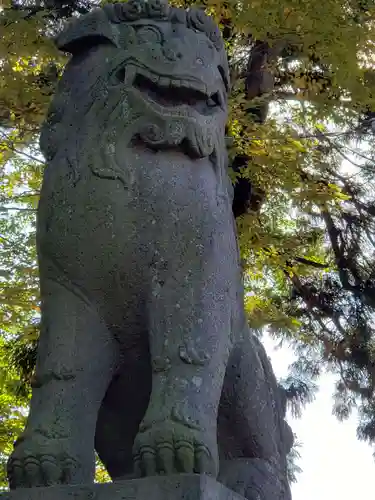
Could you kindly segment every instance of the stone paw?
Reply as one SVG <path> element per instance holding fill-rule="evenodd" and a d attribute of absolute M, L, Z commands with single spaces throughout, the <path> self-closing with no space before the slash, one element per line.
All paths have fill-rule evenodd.
<path fill-rule="evenodd" d="M 60 484 L 72 484 L 79 468 L 79 462 L 74 458 L 72 453 L 69 453 L 68 439 L 50 439 L 38 433 L 29 436 L 25 435 L 18 439 L 15 444 L 15 448 L 8 461 L 7 466 L 7 472 L 10 489 L 27 487 L 50 486 Z"/>
<path fill-rule="evenodd" d="M 258 459 L 235 459 L 223 461 L 220 465 L 220 472 L 218 477 L 218 481 L 225 485 L 225 486 L 248 500 L 291 500 L 290 488 L 286 478 L 279 470 L 266 460 Z"/>
<path fill-rule="evenodd" d="M 182 424 L 169 420 L 154 424 L 145 430 L 138 433 L 133 447 L 134 469 L 136 477 L 180 473 L 195 473 L 212 475 L 216 477 L 218 470 L 218 462 L 216 440 L 213 445 L 208 444 L 206 435 L 200 430 L 190 428 Z"/>

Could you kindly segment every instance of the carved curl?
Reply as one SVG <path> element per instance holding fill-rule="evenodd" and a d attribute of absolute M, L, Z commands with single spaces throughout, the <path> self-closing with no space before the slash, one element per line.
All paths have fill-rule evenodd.
<path fill-rule="evenodd" d="M 220 31 L 211 17 L 207 16 L 203 10 L 195 8 L 189 8 L 187 11 L 180 8 L 170 7 L 166 0 L 130 0 L 125 3 L 106 4 L 103 8 L 108 18 L 112 23 L 117 24 L 124 22 L 134 22 L 143 19 L 168 20 L 173 23 L 185 24 L 190 28 L 205 33 L 215 46 L 218 51 L 222 50 L 223 46 Z"/>
<path fill-rule="evenodd" d="M 215 46 L 218 51 L 222 50 L 223 44 L 220 32 L 218 28 L 212 18 L 206 15 L 203 10 L 194 8 L 192 8 L 187 11 L 187 27 L 203 32 L 212 42 Z"/>
<path fill-rule="evenodd" d="M 89 13 L 77 19 L 73 19 L 57 37 L 55 41 L 58 48 L 72 54 L 78 53 L 87 48 L 96 44 L 100 41 L 111 42 L 114 46 L 122 48 L 123 42 L 121 32 L 118 25 L 122 23 L 131 23 L 143 19 L 166 21 L 173 23 L 185 24 L 188 28 L 204 33 L 211 41 L 219 52 L 223 50 L 223 43 L 220 32 L 213 19 L 205 14 L 203 10 L 195 8 L 191 8 L 187 10 L 169 6 L 166 0 L 130 0 L 125 3 L 106 4 L 101 8 L 94 9 Z"/>
<path fill-rule="evenodd" d="M 170 8 L 168 4 L 165 0 L 152 0 L 148 1 L 140 0 L 130 0 L 125 3 L 106 4 L 103 8 L 111 22 L 115 23 L 115 24 L 123 22 L 133 22 L 142 19 L 157 19 L 161 20 L 163 19 L 168 20 L 168 16 Z"/>

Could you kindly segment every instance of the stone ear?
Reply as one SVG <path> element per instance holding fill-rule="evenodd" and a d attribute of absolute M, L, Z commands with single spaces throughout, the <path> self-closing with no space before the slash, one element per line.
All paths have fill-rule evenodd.
<path fill-rule="evenodd" d="M 69 22 L 64 29 L 55 39 L 55 43 L 58 48 L 73 55 L 77 54 L 92 46 L 102 43 L 109 42 L 118 47 L 118 36 L 116 27 L 110 21 L 105 13 L 102 9 L 94 9 L 89 13 Z"/>

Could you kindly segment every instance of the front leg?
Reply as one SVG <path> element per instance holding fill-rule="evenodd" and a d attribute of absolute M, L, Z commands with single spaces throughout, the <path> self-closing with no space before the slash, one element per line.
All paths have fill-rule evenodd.
<path fill-rule="evenodd" d="M 39 342 L 37 364 L 29 415 L 25 431 L 15 444 L 15 448 L 8 462 L 8 476 L 11 489 L 25 487 L 48 486 L 58 484 L 71 484 L 88 483 L 93 481 L 95 467 L 94 438 L 97 415 L 101 403 L 117 362 L 117 347 L 108 330 L 95 309 L 85 298 L 83 292 L 61 276 L 57 279 L 45 278 L 43 271 L 47 262 L 43 261 L 41 269 L 42 325 Z"/>
<path fill-rule="evenodd" d="M 173 262 L 160 252 L 154 263 L 152 290 L 149 313 L 149 325 L 150 347 L 153 373 L 150 403 L 135 443 L 134 450 L 136 465 L 139 475 L 180 472 L 193 473 L 206 473 L 217 477 L 218 470 L 217 425 L 217 414 L 231 343 L 232 319 L 235 301 L 235 285 L 238 275 L 235 234 L 223 231 L 211 235 L 212 241 L 204 246 L 192 238 L 184 253 Z M 232 242 L 233 248 L 228 248 Z"/>
<path fill-rule="evenodd" d="M 218 433 L 221 447 L 221 458 L 219 480 L 228 487 L 249 500 L 290 500 L 291 496 L 287 476 L 287 456 L 293 444 L 293 434 L 285 419 L 285 405 L 281 398 L 280 391 L 269 360 L 262 345 L 250 332 L 246 326 L 244 333 L 244 339 L 233 348 L 229 361 L 219 413 Z"/>

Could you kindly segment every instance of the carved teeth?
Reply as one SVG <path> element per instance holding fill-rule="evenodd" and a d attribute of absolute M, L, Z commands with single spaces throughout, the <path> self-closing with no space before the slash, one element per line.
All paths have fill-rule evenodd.
<path fill-rule="evenodd" d="M 142 94 L 145 94 L 146 101 L 152 104 L 157 112 L 164 113 L 166 108 L 173 108 L 174 116 L 185 116 L 187 111 L 186 107 L 194 107 L 197 112 L 205 114 L 206 109 L 210 112 L 209 108 L 216 108 L 219 104 L 222 108 L 225 102 L 224 97 L 217 89 L 209 88 L 204 82 L 190 78 L 172 78 L 165 76 L 161 76 L 144 67 L 129 66 L 126 73 L 125 83 L 132 85 Z M 207 149 L 211 149 L 211 146 L 202 143 L 199 137 L 194 140 L 196 144 L 195 149 L 200 153 Z"/>
<path fill-rule="evenodd" d="M 160 79 L 160 77 L 155 73 L 150 72 L 142 68 L 137 68 L 136 74 L 141 75 L 154 83 L 158 83 Z"/>
<path fill-rule="evenodd" d="M 186 82 L 185 86 L 192 89 L 193 90 L 198 91 L 207 96 L 209 95 L 209 93 L 207 87 L 203 82 L 195 81 Z"/>
<path fill-rule="evenodd" d="M 149 78 L 150 78 L 152 82 L 157 83 L 159 83 L 160 79 L 161 78 L 157 75 L 155 74 L 151 74 L 150 72 Z"/>
<path fill-rule="evenodd" d="M 215 92 L 209 91 L 206 84 L 197 80 L 193 80 L 177 78 L 170 78 L 166 76 L 161 76 L 146 69 L 140 67 L 130 66 L 127 70 L 125 80 L 125 84 L 133 84 L 136 73 L 146 78 L 150 81 L 156 84 L 160 87 L 169 88 L 181 88 L 190 89 L 201 93 L 208 97 Z"/>
<path fill-rule="evenodd" d="M 143 73 L 143 76 L 147 77 L 149 79 L 154 83 L 158 83 L 159 82 L 159 78 L 158 75 L 154 74 L 151 73 L 147 75 Z"/>
<path fill-rule="evenodd" d="M 169 87 L 170 85 L 171 80 L 167 77 L 160 77 L 159 81 L 159 85 L 163 87 Z"/>

